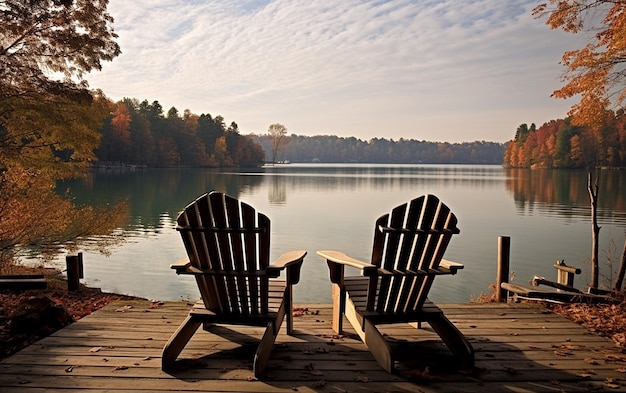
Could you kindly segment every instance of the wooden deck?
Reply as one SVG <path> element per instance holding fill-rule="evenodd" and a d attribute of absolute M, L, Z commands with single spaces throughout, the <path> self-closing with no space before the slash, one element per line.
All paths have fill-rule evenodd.
<path fill-rule="evenodd" d="M 406 325 L 391 325 L 386 332 L 393 335 L 403 358 L 398 375 L 389 375 L 381 369 L 351 331 L 342 337 L 335 336 L 330 328 L 330 305 L 299 305 L 307 311 L 295 319 L 295 336 L 280 335 L 272 355 L 270 369 L 262 380 L 253 380 L 249 364 L 262 329 L 249 327 L 217 328 L 221 336 L 201 331 L 191 341 L 180 357 L 195 360 L 183 360 L 178 371 L 169 374 L 162 371 L 160 355 L 163 345 L 186 315 L 189 306 L 181 302 L 167 303 L 155 309 L 148 301 L 112 304 L 40 341 L 0 362 L 0 393 L 73 392 L 148 392 L 171 391 L 252 392 L 525 392 L 626 391 L 626 356 L 610 342 L 563 318 L 543 311 L 536 305 L 481 304 L 441 305 L 447 315 L 467 336 L 475 348 L 478 370 L 475 375 L 464 375 L 447 369 L 455 361 L 426 324 L 420 331 Z"/>

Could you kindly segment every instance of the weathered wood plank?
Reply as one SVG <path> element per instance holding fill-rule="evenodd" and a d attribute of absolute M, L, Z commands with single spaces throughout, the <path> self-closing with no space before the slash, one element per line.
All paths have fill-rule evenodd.
<path fill-rule="evenodd" d="M 253 380 L 250 360 L 264 329 L 244 326 L 217 327 L 218 334 L 202 331 L 196 334 L 182 353 L 178 369 L 170 374 L 160 369 L 160 358 L 163 345 L 187 314 L 190 306 L 182 302 L 167 303 L 157 308 L 148 301 L 113 303 L 0 362 L 0 389 L 3 393 L 22 392 L 26 393 L 84 391 L 92 393 L 105 392 L 211 391 L 224 392 L 311 392 L 329 391 L 360 392 L 447 392 L 480 391 L 484 393 L 507 391 L 535 392 L 574 391 L 626 391 L 626 356 L 610 342 L 559 316 L 547 313 L 536 305 L 439 305 L 470 340 L 476 352 L 476 365 L 480 371 L 471 376 L 449 370 L 454 358 L 426 323 L 420 330 L 407 324 L 387 325 L 382 330 L 400 360 L 397 364 L 398 374 L 390 375 L 381 368 L 347 323 L 343 335 L 335 335 L 331 329 L 331 305 L 303 305 L 298 307 L 301 314 L 294 318 L 295 335 L 287 336 L 282 329 L 270 358 L 268 371 L 262 380 Z"/>

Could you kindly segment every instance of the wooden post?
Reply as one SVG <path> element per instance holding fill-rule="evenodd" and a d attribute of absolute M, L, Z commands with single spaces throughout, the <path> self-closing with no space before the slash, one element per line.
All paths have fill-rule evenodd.
<path fill-rule="evenodd" d="M 84 253 L 80 252 L 76 255 L 78 255 L 79 275 L 79 278 L 82 279 L 84 278 L 84 274 L 83 259 L 83 254 Z"/>
<path fill-rule="evenodd" d="M 510 259 L 510 237 L 504 236 L 498 236 L 498 260 L 496 284 L 496 302 L 507 302 L 507 291 L 501 287 L 501 284 L 509 281 Z"/>
<path fill-rule="evenodd" d="M 581 273 L 581 269 L 565 265 L 564 260 L 560 260 L 555 263 L 554 267 L 557 269 L 557 283 L 572 287 L 574 286 L 574 281 L 575 275 Z"/>
<path fill-rule="evenodd" d="M 67 279 L 68 291 L 77 291 L 79 288 L 79 282 L 81 274 L 82 254 L 74 256 L 67 255 L 66 257 Z"/>

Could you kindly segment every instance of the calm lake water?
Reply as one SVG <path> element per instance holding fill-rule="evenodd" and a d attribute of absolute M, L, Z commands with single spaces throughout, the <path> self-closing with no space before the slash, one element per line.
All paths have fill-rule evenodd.
<path fill-rule="evenodd" d="M 302 279 L 295 289 L 295 302 L 330 302 L 330 285 L 325 261 L 315 254 L 316 249 L 340 249 L 357 259 L 369 260 L 374 221 L 394 207 L 422 194 L 431 193 L 440 197 L 457 214 L 461 233 L 453 237 L 445 257 L 466 265 L 458 275 L 438 278 L 431 292 L 431 299 L 438 302 L 467 302 L 482 293 L 490 293 L 489 286 L 495 282 L 498 236 L 511 236 L 511 269 L 515 275 L 514 282 L 525 283 L 536 274 L 555 280 L 554 261 L 564 259 L 567 264 L 583 268 L 583 273 L 576 280 L 576 285 L 582 289 L 589 280 L 589 258 L 591 251 L 591 230 L 589 200 L 586 187 L 586 172 L 558 170 L 506 170 L 498 166 L 420 165 L 360 165 L 290 164 L 247 171 L 229 172 L 194 169 L 93 173 L 85 180 L 66 183 L 80 203 L 107 203 L 126 196 L 131 204 L 131 225 L 126 229 L 127 242 L 112 250 L 112 256 L 84 252 L 85 284 L 107 291 L 163 300 L 197 299 L 199 294 L 192 276 L 178 276 L 169 268 L 170 264 L 185 257 L 184 247 L 175 228 L 175 219 L 184 206 L 205 192 L 213 190 L 225 192 L 250 204 L 272 219 L 272 258 L 288 250 L 303 249 L 309 252 L 304 264 Z M 621 191 L 626 189 L 626 171 L 602 171 L 600 178 L 599 223 L 601 229 L 601 260 L 613 259 L 613 267 L 602 263 L 601 274 L 609 278 L 620 261 L 626 226 L 626 198 Z M 64 267 L 64 255 L 55 262 Z"/>

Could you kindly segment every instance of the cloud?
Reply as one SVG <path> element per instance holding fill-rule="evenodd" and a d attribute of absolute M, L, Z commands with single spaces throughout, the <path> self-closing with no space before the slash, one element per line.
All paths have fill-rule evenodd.
<path fill-rule="evenodd" d="M 341 0 L 336 2 L 275 0 L 255 1 L 111 0 L 109 7 L 123 53 L 100 72 L 89 76 L 90 86 L 101 88 L 113 99 L 129 97 L 159 101 L 167 109 L 171 106 L 195 112 L 224 116 L 227 122 L 236 121 L 242 132 L 264 133 L 269 125 L 278 121 L 297 134 L 333 134 L 367 139 L 377 137 L 457 141 L 486 140 L 504 141 L 512 138 L 518 125 L 523 122 L 541 123 L 564 116 L 571 103 L 549 98 L 550 92 L 559 87 L 562 68 L 557 64 L 563 51 L 581 46 L 580 39 L 551 29 L 529 14 L 535 2 L 504 2 L 500 0 L 452 1 L 373 1 Z"/>

